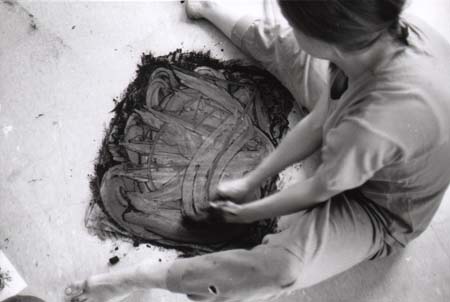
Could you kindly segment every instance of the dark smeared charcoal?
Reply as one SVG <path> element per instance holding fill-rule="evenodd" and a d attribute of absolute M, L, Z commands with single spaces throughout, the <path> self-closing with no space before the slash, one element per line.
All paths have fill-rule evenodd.
<path fill-rule="evenodd" d="M 117 264 L 120 260 L 121 259 L 117 256 L 113 256 L 115 257 L 111 257 L 109 260 L 109 262 L 112 266 L 113 265 Z"/>
<path fill-rule="evenodd" d="M 150 55 L 144 55 L 135 80 L 131 83 L 121 101 L 116 103 L 115 114 L 105 137 L 95 169 L 96 174 L 91 183 L 94 201 L 98 203 L 117 228 L 118 232 L 136 240 L 189 251 L 194 254 L 234 247 L 250 247 L 259 243 L 262 237 L 273 230 L 274 221 L 263 221 L 249 225 L 237 225 L 225 224 L 214 217 L 209 205 L 214 188 L 222 179 L 240 177 L 251 170 L 272 150 L 287 131 L 287 115 L 292 107 L 292 96 L 268 72 L 234 61 L 222 62 L 210 58 L 209 54 L 175 52 L 157 59 Z M 271 178 L 253 193 L 253 199 L 263 197 L 274 192 L 276 178 Z"/>

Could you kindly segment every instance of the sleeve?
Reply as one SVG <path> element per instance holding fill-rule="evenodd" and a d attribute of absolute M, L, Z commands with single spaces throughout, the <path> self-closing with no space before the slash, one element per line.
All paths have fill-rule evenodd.
<path fill-rule="evenodd" d="M 289 89 L 299 104 L 311 111 L 321 94 L 327 86 L 328 80 L 328 61 L 315 58 L 309 55 L 300 48 L 294 35 L 292 28 L 286 25 L 279 25 L 271 26 L 260 20 L 249 16 L 245 16 L 239 20 L 232 30 L 231 39 L 240 49 L 262 64 L 262 66 L 277 77 L 283 85 Z"/>
<path fill-rule="evenodd" d="M 377 171 L 399 159 L 401 155 L 401 148 L 386 135 L 368 127 L 354 119 L 347 119 L 339 124 L 336 128 L 331 129 L 325 136 L 322 151 L 322 162 L 315 175 L 324 186 L 327 189 L 340 192 L 358 187 L 362 185 L 374 175 Z"/>

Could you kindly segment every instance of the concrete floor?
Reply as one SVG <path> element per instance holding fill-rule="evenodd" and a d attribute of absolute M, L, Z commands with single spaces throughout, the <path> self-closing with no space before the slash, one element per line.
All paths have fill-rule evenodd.
<path fill-rule="evenodd" d="M 144 258 L 166 261 L 176 258 L 176 253 L 152 247 L 134 247 L 129 243 L 102 241 L 87 233 L 83 221 L 89 198 L 88 179 L 105 126 L 111 117 L 112 98 L 119 96 L 132 78 L 141 53 L 151 51 L 158 56 L 178 48 L 210 51 L 218 58 L 243 58 L 244 56 L 213 28 L 205 23 L 201 26 L 186 19 L 180 1 L 114 2 L 30 2 L 0 1 L 0 135 L 0 247 L 15 265 L 29 285 L 24 293 L 37 295 L 50 302 L 61 301 L 63 288 L 71 280 L 84 278 L 91 274 L 116 269 L 107 265 L 108 258 L 116 254 L 123 258 L 117 267 L 137 262 Z M 378 302 L 399 301 L 403 302 L 448 301 L 450 296 L 450 195 L 449 193 L 429 229 L 402 253 L 393 257 L 360 265 L 341 275 L 312 288 L 301 291 L 279 301 L 341 301 Z M 450 40 L 450 2 L 446 0 L 421 1 L 415 0 L 409 10 L 428 20 Z M 188 301 L 182 296 L 160 291 L 137 293 L 127 301 Z M 261 13 L 261 6 L 252 1 L 236 2 L 235 7 L 243 11 Z"/>

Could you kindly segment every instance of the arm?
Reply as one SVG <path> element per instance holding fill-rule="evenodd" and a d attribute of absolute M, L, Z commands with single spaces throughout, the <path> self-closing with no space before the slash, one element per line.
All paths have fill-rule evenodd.
<path fill-rule="evenodd" d="M 224 181 L 219 184 L 215 193 L 211 196 L 213 200 L 219 200 L 228 199 L 238 203 L 249 201 L 249 194 L 263 182 L 267 178 L 275 175 L 291 164 L 303 160 L 319 148 L 322 143 L 322 128 L 328 109 L 328 94 L 325 92 L 311 113 L 304 118 L 287 134 L 278 147 L 253 170 L 241 178 L 233 180 Z"/>
<path fill-rule="evenodd" d="M 326 117 L 326 113 L 328 108 L 327 96 L 325 94 L 311 113 L 304 118 L 287 134 L 278 147 L 255 168 L 252 172 L 248 173 L 246 177 L 249 183 L 251 188 L 256 187 L 267 178 L 277 174 L 288 166 L 299 161 L 303 160 L 310 155 L 320 147 L 322 142 L 322 126 Z"/>
<path fill-rule="evenodd" d="M 328 109 L 328 94 L 325 92 L 311 113 L 304 118 L 287 134 L 278 147 L 261 162 L 255 169 L 244 176 L 238 179 L 222 181 L 210 196 L 211 200 L 232 200 L 233 202 L 244 203 L 252 200 L 252 192 L 267 178 L 277 174 L 288 166 L 304 159 L 318 149 L 322 144 L 322 128 Z"/>
<path fill-rule="evenodd" d="M 211 203 L 211 207 L 216 210 L 226 222 L 233 223 L 251 223 L 259 220 L 286 215 L 307 209 L 327 200 L 340 192 L 329 189 L 316 177 L 312 177 L 304 181 L 291 186 L 265 198 L 243 205 L 239 205 L 229 201 L 221 202 Z"/>
<path fill-rule="evenodd" d="M 259 62 L 262 66 L 277 77 L 282 83 L 296 98 L 297 102 L 311 111 L 319 99 L 322 92 L 327 86 L 328 78 L 328 62 L 312 57 L 303 51 L 299 46 L 292 29 L 286 24 L 269 25 L 260 18 L 252 18 L 239 10 L 239 5 L 221 5 L 212 1 L 188 1 L 186 3 L 186 12 L 189 17 L 195 19 L 206 19 L 222 31 L 236 46 Z"/>
<path fill-rule="evenodd" d="M 358 117 L 349 117 L 340 123 L 337 127 L 330 130 L 324 140 L 322 151 L 322 163 L 314 176 L 306 180 L 265 198 L 241 206 L 230 202 L 224 202 L 217 205 L 212 205 L 227 222 L 244 223 L 270 217 L 274 217 L 291 213 L 312 207 L 339 193 L 359 187 L 371 178 L 378 171 L 384 167 L 402 159 L 403 155 L 402 147 L 392 140 L 379 124 L 373 124 Z"/>

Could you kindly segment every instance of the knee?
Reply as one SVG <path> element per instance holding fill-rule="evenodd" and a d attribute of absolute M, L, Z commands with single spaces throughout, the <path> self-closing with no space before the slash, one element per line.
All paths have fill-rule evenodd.
<path fill-rule="evenodd" d="M 269 261 L 269 270 L 264 273 L 270 273 L 270 277 L 275 286 L 280 289 L 286 289 L 292 287 L 297 281 L 301 273 L 301 263 L 299 259 L 289 252 L 284 249 L 277 249 L 270 252 L 276 255 L 266 259 L 266 261 Z"/>
<path fill-rule="evenodd" d="M 297 282 L 299 274 L 300 272 L 295 268 L 299 268 L 298 267 L 296 262 L 295 265 L 290 265 L 288 264 L 292 262 L 291 261 L 287 261 L 286 265 L 280 266 L 277 271 L 274 279 L 276 283 L 279 288 L 284 289 L 291 287 Z"/>

